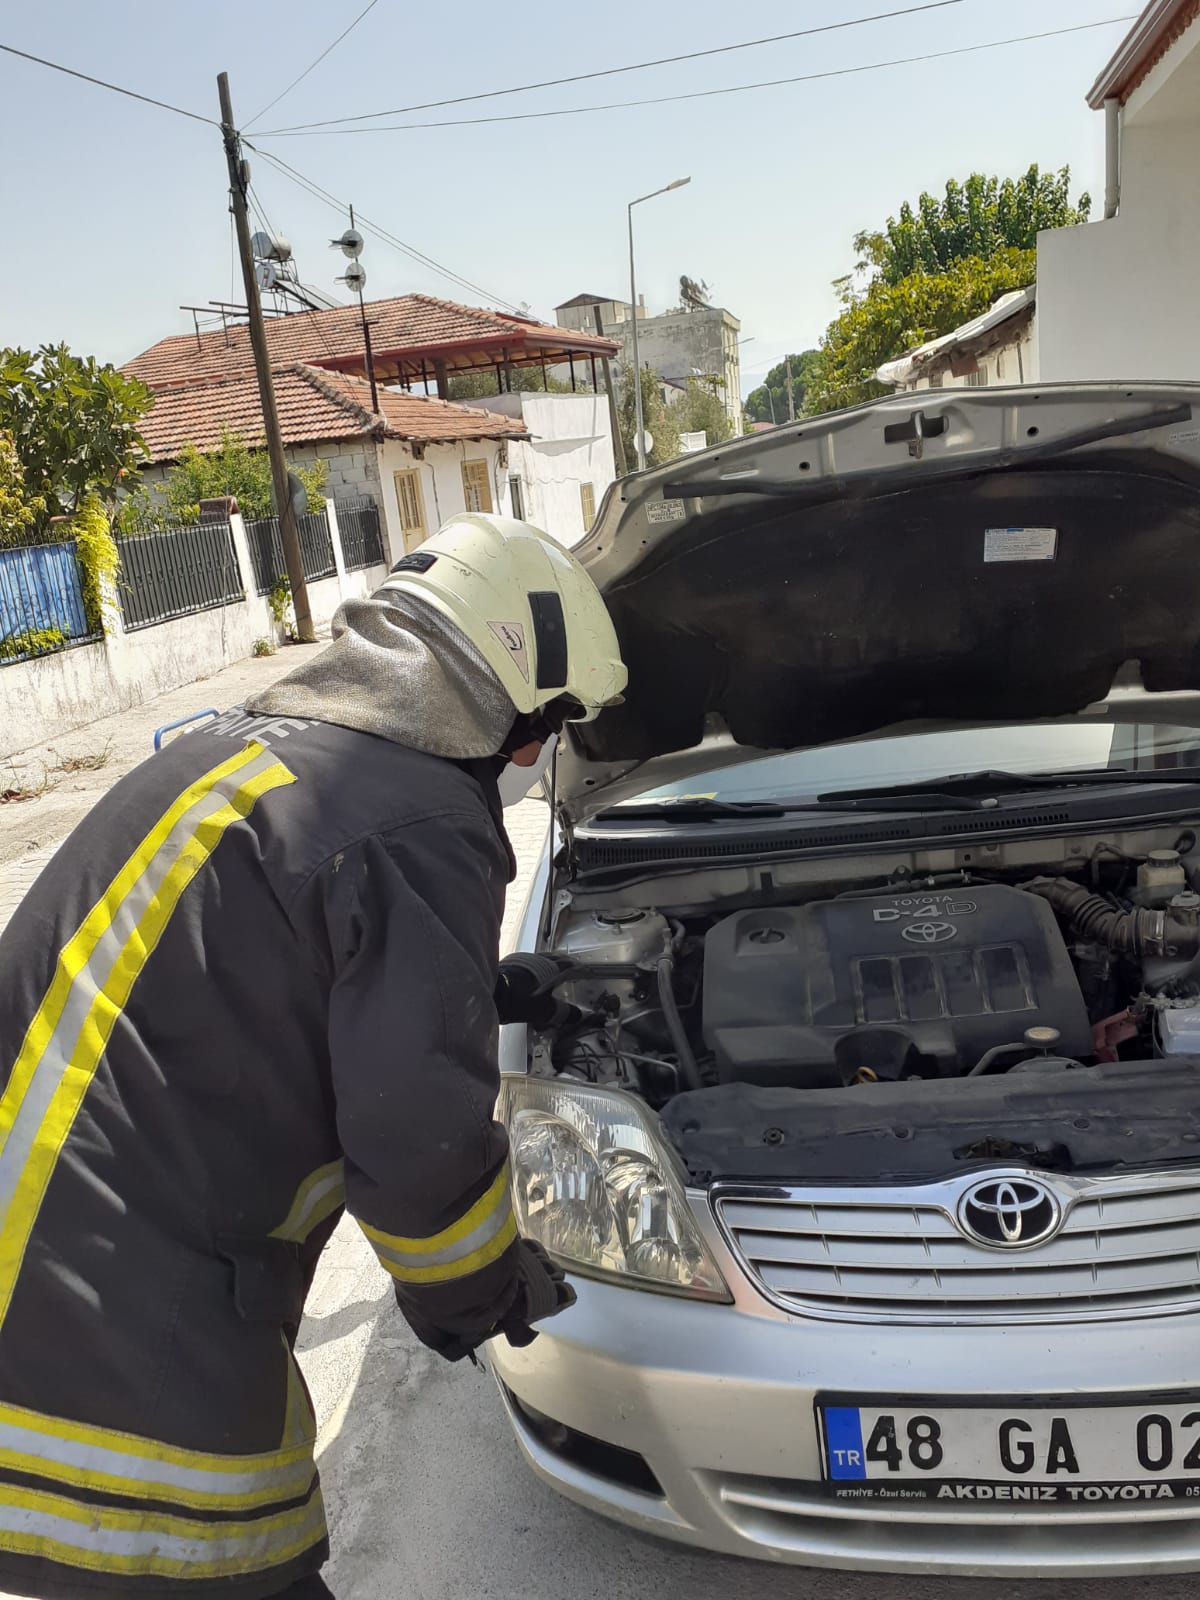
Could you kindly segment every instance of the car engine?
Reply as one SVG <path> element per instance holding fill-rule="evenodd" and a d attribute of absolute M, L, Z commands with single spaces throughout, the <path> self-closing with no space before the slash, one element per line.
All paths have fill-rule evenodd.
<path fill-rule="evenodd" d="M 678 1093 L 736 1085 L 817 1092 L 874 1083 L 964 1079 L 1200 1052 L 1200 897 L 1191 884 L 1195 868 L 1172 849 L 1134 858 L 1100 843 L 1075 874 L 984 880 L 965 872 L 816 894 L 799 902 L 715 907 L 709 915 L 625 907 L 565 914 L 549 957 L 558 1012 L 532 1040 L 532 1070 L 627 1088 L 660 1108 Z"/>
<path fill-rule="evenodd" d="M 721 921 L 705 937 L 702 1029 L 720 1081 L 830 1088 L 868 1074 L 879 1080 L 954 1076 L 992 1050 L 1020 1041 L 1029 1027 L 1055 1029 L 1057 1050 L 1074 1057 L 1091 1051 L 1091 1028 L 1078 979 L 1050 905 L 1033 894 L 1003 885 L 986 885 L 966 891 L 920 895 L 850 897 L 792 908 L 744 911 Z"/>

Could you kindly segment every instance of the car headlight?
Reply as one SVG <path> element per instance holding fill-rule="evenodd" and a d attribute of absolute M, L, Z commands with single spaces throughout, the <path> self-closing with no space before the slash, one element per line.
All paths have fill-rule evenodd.
<path fill-rule="evenodd" d="M 625 1093 L 557 1080 L 511 1077 L 504 1081 L 498 1111 L 510 1134 L 514 1202 L 519 1230 L 572 1269 L 626 1284 L 709 1299 L 729 1300 L 728 1289 L 694 1221 L 672 1156 L 655 1134 L 652 1114 L 635 1098 Z"/>

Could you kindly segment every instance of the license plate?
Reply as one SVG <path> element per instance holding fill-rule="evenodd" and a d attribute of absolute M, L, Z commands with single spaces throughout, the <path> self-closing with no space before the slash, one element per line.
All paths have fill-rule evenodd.
<path fill-rule="evenodd" d="M 1081 1505 L 1111 1502 L 1155 1502 L 1200 1497 L 1200 1397 L 1175 1394 L 1156 1398 L 1122 1396 L 1089 1402 L 1078 1400 L 959 1401 L 820 1396 L 816 1406 L 827 1492 L 844 1500 L 920 1500 Z"/>

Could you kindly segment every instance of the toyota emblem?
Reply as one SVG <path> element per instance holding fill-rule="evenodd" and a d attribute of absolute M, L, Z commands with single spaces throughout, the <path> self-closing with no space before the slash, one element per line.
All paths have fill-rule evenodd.
<path fill-rule="evenodd" d="M 903 929 L 902 936 L 907 941 L 924 945 L 930 945 L 947 941 L 956 937 L 958 930 L 954 923 L 947 921 L 931 921 L 912 922 Z"/>
<path fill-rule="evenodd" d="M 993 1248 L 1026 1248 L 1043 1243 L 1056 1233 L 1062 1221 L 1062 1208 L 1056 1196 L 1047 1186 L 1036 1180 L 1015 1177 L 1002 1179 L 990 1178 L 977 1182 L 967 1189 L 960 1202 L 958 1216 L 959 1228 L 974 1242 Z"/>

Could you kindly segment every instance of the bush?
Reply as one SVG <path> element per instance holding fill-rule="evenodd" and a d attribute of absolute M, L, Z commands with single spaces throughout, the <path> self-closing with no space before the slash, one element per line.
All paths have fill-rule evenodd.
<path fill-rule="evenodd" d="M 272 619 L 281 630 L 288 642 L 298 642 L 298 636 L 293 619 L 289 616 L 292 600 L 290 581 L 286 576 L 280 576 L 265 596 Z"/>
<path fill-rule="evenodd" d="M 274 645 L 268 638 L 260 637 L 253 642 L 252 649 L 252 657 L 257 658 L 269 657 L 277 652 Z"/>
<path fill-rule="evenodd" d="M 53 627 L 27 630 L 9 635 L 0 640 L 0 660 L 11 660 L 44 654 L 60 648 L 66 643 L 66 636 L 60 629 Z"/>
<path fill-rule="evenodd" d="M 28 494 L 24 477 L 11 436 L 0 432 L 0 546 L 20 544 L 46 517 L 45 497 Z"/>
<path fill-rule="evenodd" d="M 81 572 L 81 585 L 85 617 L 91 629 L 103 629 L 103 609 L 106 592 L 111 593 L 120 570 L 119 552 L 111 533 L 109 522 L 98 496 L 93 494 L 86 499 L 82 508 L 71 521 L 71 533 L 74 538 Z"/>
<path fill-rule="evenodd" d="M 270 462 L 266 449 L 251 447 L 245 438 L 225 429 L 219 449 L 202 454 L 192 443 L 183 446 L 177 464 L 167 472 L 164 488 L 166 502 L 173 514 L 187 521 L 198 518 L 200 500 L 235 496 L 243 516 L 250 521 L 268 517 L 274 513 Z M 291 467 L 306 490 L 308 511 L 317 513 L 324 508 L 328 465 L 319 459 L 312 467 Z"/>

